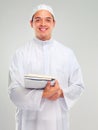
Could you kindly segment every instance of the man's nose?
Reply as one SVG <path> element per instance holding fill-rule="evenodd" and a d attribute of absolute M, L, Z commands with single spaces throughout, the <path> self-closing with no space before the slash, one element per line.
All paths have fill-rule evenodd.
<path fill-rule="evenodd" d="M 41 25 L 45 26 L 44 25 L 46 24 L 45 20 L 42 20 L 41 23 Z"/>

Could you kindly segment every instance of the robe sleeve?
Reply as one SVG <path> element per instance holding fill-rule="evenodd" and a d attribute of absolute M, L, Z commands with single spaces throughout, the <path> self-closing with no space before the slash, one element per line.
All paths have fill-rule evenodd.
<path fill-rule="evenodd" d="M 9 86 L 8 90 L 10 98 L 12 101 L 16 106 L 17 107 L 20 109 L 28 109 L 33 111 L 37 111 L 40 107 L 40 105 L 42 97 L 43 90 L 38 90 L 26 89 L 24 86 L 24 74 L 23 59 L 23 54 L 21 53 L 16 53 L 13 58 L 11 64 L 9 71 Z"/>
<path fill-rule="evenodd" d="M 65 110 L 67 107 L 67 110 L 69 110 L 79 98 L 82 93 L 83 93 L 84 89 L 84 85 L 82 76 L 81 69 L 73 52 L 72 52 L 69 58 L 69 67 L 68 71 L 69 75 L 68 82 L 68 86 L 64 89 L 63 89 L 65 104 Z"/>

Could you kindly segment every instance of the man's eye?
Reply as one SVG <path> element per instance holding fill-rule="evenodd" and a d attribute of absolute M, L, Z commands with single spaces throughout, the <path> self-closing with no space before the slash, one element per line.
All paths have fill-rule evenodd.
<path fill-rule="evenodd" d="M 41 20 L 39 19 L 34 20 L 37 22 L 38 22 Z"/>
<path fill-rule="evenodd" d="M 34 19 L 35 22 L 39 22 L 41 20 L 39 19 Z"/>
<path fill-rule="evenodd" d="M 48 19 L 46 20 L 49 22 L 52 20 Z"/>
<path fill-rule="evenodd" d="M 49 19 L 45 20 L 48 22 L 51 22 L 51 20 Z"/>

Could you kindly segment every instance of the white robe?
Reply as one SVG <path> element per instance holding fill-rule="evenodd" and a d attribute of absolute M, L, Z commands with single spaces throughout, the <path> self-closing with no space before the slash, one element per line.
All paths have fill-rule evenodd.
<path fill-rule="evenodd" d="M 69 130 L 68 112 L 69 110 L 77 100 L 83 91 L 84 87 L 80 67 L 72 50 L 64 46 L 53 39 L 51 39 L 47 41 L 42 41 L 35 38 L 33 40 L 29 42 L 19 49 L 18 49 L 13 57 L 11 65 L 9 71 L 9 94 L 12 101 L 16 106 L 17 107 L 16 114 L 16 130 Z M 35 74 L 39 74 L 50 75 L 56 78 L 59 82 L 60 86 L 63 91 L 64 95 L 64 98 L 60 98 L 55 101 L 51 101 L 43 98 L 42 97 L 43 90 L 39 90 L 25 89 L 24 82 L 24 75 L 30 73 Z"/>

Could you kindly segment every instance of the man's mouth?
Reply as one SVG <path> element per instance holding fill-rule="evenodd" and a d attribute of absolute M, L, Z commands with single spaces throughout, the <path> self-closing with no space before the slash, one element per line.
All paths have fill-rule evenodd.
<path fill-rule="evenodd" d="M 40 31 L 45 32 L 47 29 L 48 28 L 39 28 Z"/>

